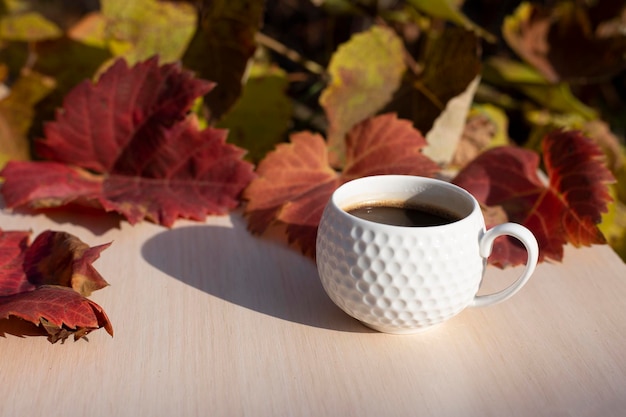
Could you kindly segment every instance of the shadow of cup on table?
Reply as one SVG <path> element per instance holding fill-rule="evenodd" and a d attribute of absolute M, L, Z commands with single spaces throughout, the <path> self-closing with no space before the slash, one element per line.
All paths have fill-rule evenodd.
<path fill-rule="evenodd" d="M 166 274 L 202 291 L 224 300 L 260 313 L 309 326 L 339 331 L 369 333 L 373 332 L 345 314 L 328 298 L 318 277 L 315 263 L 292 249 L 267 239 L 253 236 L 246 230 L 242 219 L 233 216 L 233 227 L 203 225 L 179 227 L 159 233 L 146 241 L 142 247 L 142 255 L 146 261 Z"/>

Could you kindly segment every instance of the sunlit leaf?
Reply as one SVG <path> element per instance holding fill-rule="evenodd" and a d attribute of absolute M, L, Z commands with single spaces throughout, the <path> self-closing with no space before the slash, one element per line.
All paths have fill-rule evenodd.
<path fill-rule="evenodd" d="M 67 36 L 71 39 L 79 42 L 83 44 L 98 48 L 107 49 L 109 42 L 107 28 L 107 19 L 100 11 L 90 13 L 85 16 L 68 29 Z"/>
<path fill-rule="evenodd" d="M 614 200 L 609 206 L 607 213 L 603 216 L 602 221 L 599 227 L 611 247 L 621 258 L 626 263 L 626 204 L 615 196 L 619 193 L 614 189 L 618 188 L 622 189 L 622 193 L 626 192 L 626 188 L 621 179 L 618 179 L 619 182 L 612 187 L 612 195 L 614 195 Z"/>
<path fill-rule="evenodd" d="M 64 34 L 60 27 L 33 7 L 32 2 L 21 0 L 5 0 L 3 3 L 3 10 L 0 10 L 0 39 L 4 40 L 34 42 L 49 39 L 59 38 Z"/>
<path fill-rule="evenodd" d="M 131 64 L 144 60 L 158 54 L 162 63 L 175 61 L 181 58 L 193 35 L 196 26 L 197 16 L 195 8 L 187 3 L 153 0 L 101 0 L 101 10 L 106 22 L 105 35 L 115 55 L 124 57 Z"/>
<path fill-rule="evenodd" d="M 101 307 L 86 298 L 92 291 L 109 285 L 91 265 L 110 244 L 106 244 L 91 248 L 74 236 L 63 232 L 46 231 L 42 233 L 29 245 L 30 232 L 0 231 L 0 319 L 21 319 L 44 328 L 53 343 L 74 334 L 75 340 L 84 336 L 93 330 L 104 327 L 109 334 L 113 335 L 112 325 Z"/>
<path fill-rule="evenodd" d="M 55 86 L 54 80 L 50 78 L 25 69 L 21 76 L 11 87 L 8 96 L 0 101 L 0 145 L 0 153 L 6 160 L 25 160 L 30 159 L 30 142 L 27 137 L 35 114 L 34 106 L 50 92 Z M 0 167 L 5 164 L 0 163 Z"/>
<path fill-rule="evenodd" d="M 563 256 L 563 247 L 567 242 L 577 247 L 607 242 L 597 226 L 611 199 L 607 185 L 615 180 L 605 165 L 602 151 L 594 142 L 575 131 L 555 131 L 545 137 L 543 144 L 544 165 L 549 179 L 547 185 L 539 176 L 539 156 L 535 152 L 509 146 L 495 148 L 480 155 L 463 169 L 452 181 L 471 192 L 481 204 L 492 207 L 501 206 L 505 211 L 509 220 L 523 224 L 535 234 L 540 247 L 540 260 L 549 259 L 560 261 Z M 510 238 L 496 241 L 490 262 L 502 266 L 519 264 L 525 262 L 526 252 Z"/>
<path fill-rule="evenodd" d="M 253 177 L 252 165 L 241 160 L 244 150 L 225 143 L 226 131 L 210 128 L 199 130 L 194 116 L 187 115 L 194 100 L 209 90 L 213 84 L 195 78 L 175 64 L 159 65 L 155 58 L 129 68 L 121 58 L 95 83 L 85 81 L 71 91 L 65 99 L 63 111 L 58 112 L 56 121 L 46 125 L 45 138 L 36 143 L 36 153 L 49 161 L 42 162 L 11 162 L 1 171 L 6 180 L 1 190 L 8 207 L 30 206 L 35 208 L 60 206 L 71 202 L 96 206 L 123 214 L 132 224 L 146 218 L 169 227 L 179 217 L 201 220 L 208 214 L 224 214 L 238 205 L 240 192 Z"/>
<path fill-rule="evenodd" d="M 329 122 L 328 141 L 332 154 L 333 164 L 335 159 L 340 165 L 345 159 L 345 135 L 355 125 L 366 118 L 373 115 L 387 104 L 400 84 L 401 78 L 406 68 L 404 62 L 404 51 L 401 39 L 391 30 L 383 27 L 374 26 L 367 31 L 355 34 L 348 42 L 340 46 L 333 55 L 328 68 L 331 79 L 330 83 L 320 96 L 320 103 L 324 109 Z"/>
<path fill-rule="evenodd" d="M 364 176 L 380 174 L 399 174 L 432 176 L 439 170 L 438 166 L 421 152 L 426 143 L 422 135 L 412 127 L 409 121 L 397 119 L 394 114 L 386 114 L 364 120 L 351 129 L 346 138 L 346 164 L 341 172 L 336 171 L 330 166 L 328 145 L 320 135 L 307 132 L 298 133 L 291 136 L 290 143 L 278 145 L 275 151 L 269 153 L 257 168 L 258 178 L 252 181 L 244 193 L 244 198 L 248 201 L 245 210 L 250 230 L 255 233 L 261 233 L 274 224 L 286 225 L 289 242 L 306 254 L 314 256 L 316 232 L 323 209 L 334 190 L 346 181 Z"/>
<path fill-rule="evenodd" d="M 468 115 L 475 93 L 481 77 L 477 77 L 471 81 L 465 90 L 457 96 L 452 98 L 447 102 L 443 111 L 438 115 L 429 131 L 427 132 L 426 137 L 428 144 L 423 153 L 441 165 L 449 165 L 454 157 L 455 152 L 459 145 L 465 128 Z"/>

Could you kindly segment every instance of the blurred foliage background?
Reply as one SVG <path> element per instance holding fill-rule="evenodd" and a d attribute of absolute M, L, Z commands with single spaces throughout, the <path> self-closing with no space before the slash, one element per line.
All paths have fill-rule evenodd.
<path fill-rule="evenodd" d="M 429 155 L 447 169 L 456 170 L 487 148 L 509 144 L 541 151 L 538 144 L 545 133 L 556 128 L 580 129 L 604 149 L 607 163 L 618 181 L 612 189 L 615 200 L 601 227 L 612 247 L 626 260 L 626 172 L 624 168 L 624 137 L 626 133 L 626 3 L 621 0 L 516 1 L 508 0 L 195 0 L 184 1 L 134 0 L 0 0 L 0 165 L 11 159 L 36 159 L 31 143 L 45 134 L 45 122 L 53 119 L 67 93 L 83 79 L 94 79 L 116 58 L 123 57 L 131 64 L 159 54 L 161 62 L 177 61 L 203 78 L 217 82 L 217 87 L 194 107 L 202 123 L 230 129 L 229 141 L 247 149 L 250 161 L 259 162 L 277 143 L 284 142 L 293 131 L 310 130 L 325 134 L 330 143 L 354 122 L 376 113 L 392 111 L 411 121 L 433 145 Z M 332 86 L 338 78 L 343 84 Z"/>

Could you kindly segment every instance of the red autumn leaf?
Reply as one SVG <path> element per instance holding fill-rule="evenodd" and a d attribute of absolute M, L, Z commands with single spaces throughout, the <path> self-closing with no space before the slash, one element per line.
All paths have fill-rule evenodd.
<path fill-rule="evenodd" d="M 72 235 L 62 232 L 46 231 L 42 233 L 28 246 L 30 232 L 0 231 L 0 320 L 22 319 L 45 329 L 51 342 L 62 340 L 73 334 L 76 339 L 83 337 L 91 331 L 103 327 L 109 334 L 113 334 L 112 325 L 101 307 L 86 298 L 93 291 L 109 285 L 91 265 L 110 244 L 90 247 Z"/>
<path fill-rule="evenodd" d="M 606 185 L 615 180 L 605 165 L 602 152 L 596 144 L 577 131 L 554 131 L 543 139 L 543 150 L 545 170 L 549 178 L 547 185 L 539 176 L 539 156 L 534 152 L 514 147 L 501 147 L 486 151 L 465 167 L 452 182 L 470 191 L 485 206 L 502 206 L 510 221 L 523 224 L 535 234 L 540 247 L 540 260 L 547 258 L 559 261 L 563 258 L 563 247 L 567 242 L 577 247 L 605 243 L 604 237 L 597 226 L 611 199 Z M 526 258 L 525 250 L 511 238 L 496 240 L 490 263 L 501 266 L 514 265 L 524 263 Z"/>
<path fill-rule="evenodd" d="M 367 119 L 353 127 L 346 137 L 346 162 L 342 172 L 337 172 L 330 166 L 327 144 L 320 135 L 307 132 L 303 132 L 292 135 L 288 144 L 281 144 L 260 163 L 257 169 L 258 178 L 252 181 L 243 194 L 248 203 L 245 210 L 250 230 L 254 233 L 262 233 L 270 226 L 277 223 L 286 225 L 288 241 L 301 249 L 303 253 L 314 256 L 316 232 L 324 207 L 335 189 L 347 181 L 361 177 L 380 174 L 398 174 L 432 176 L 439 170 L 438 166 L 421 152 L 426 143 L 420 132 L 414 129 L 409 121 L 398 119 L 395 114 L 387 114 Z"/>
<path fill-rule="evenodd" d="M 199 130 L 195 117 L 187 114 L 195 99 L 211 90 L 213 83 L 193 78 L 191 73 L 174 64 L 159 65 L 155 57 L 130 68 L 120 59 L 94 83 L 87 81 L 80 84 L 66 96 L 63 110 L 58 112 L 56 120 L 45 127 L 45 138 L 36 142 L 36 152 L 48 162 L 9 162 L 0 174 L 6 178 L 1 191 L 8 207 L 52 207 L 75 203 L 99 206 L 108 211 L 118 211 L 133 224 L 145 218 L 170 227 L 178 217 L 201 220 L 208 214 L 223 214 L 238 205 L 240 193 L 253 177 L 253 165 L 242 160 L 243 150 L 225 142 L 227 131 L 210 128 Z"/>

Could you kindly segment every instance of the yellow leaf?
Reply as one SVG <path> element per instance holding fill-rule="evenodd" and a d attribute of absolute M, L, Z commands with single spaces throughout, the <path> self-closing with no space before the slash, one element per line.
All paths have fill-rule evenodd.
<path fill-rule="evenodd" d="M 0 168 L 9 160 L 26 160 L 30 158 L 30 146 L 27 135 L 32 123 L 35 111 L 33 106 L 54 89 L 55 83 L 53 79 L 29 70 L 23 70 L 21 76 L 12 86 L 7 96 L 0 101 Z"/>
<path fill-rule="evenodd" d="M 38 13 L 29 11 L 29 12 L 11 14 L 0 17 L 0 38 L 4 40 L 32 42 L 58 38 L 64 34 L 59 27 Z"/>
<path fill-rule="evenodd" d="M 181 58 L 193 35 L 197 22 L 197 11 L 192 5 L 181 2 L 174 2 L 151 0 L 101 0 L 102 13 L 106 20 L 105 36 L 112 44 L 111 51 L 125 58 L 131 65 L 155 55 L 159 55 L 160 63 L 165 63 L 175 61 Z"/>
<path fill-rule="evenodd" d="M 329 121 L 329 127 L 327 135 L 329 146 L 337 161 L 343 161 L 345 150 L 344 138 L 347 132 L 355 125 L 380 110 L 388 103 L 399 86 L 406 68 L 404 60 L 404 48 L 401 39 L 391 30 L 383 27 L 373 26 L 369 30 L 354 35 L 350 40 L 339 47 L 332 56 L 328 69 L 331 79 L 330 83 L 321 94 L 320 101 Z"/>

